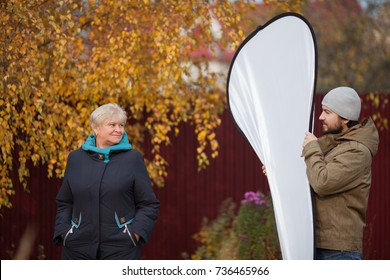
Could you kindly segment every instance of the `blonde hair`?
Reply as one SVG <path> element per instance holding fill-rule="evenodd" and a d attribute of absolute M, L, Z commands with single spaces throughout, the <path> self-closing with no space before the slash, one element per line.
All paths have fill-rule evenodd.
<path fill-rule="evenodd" d="M 112 119 L 116 117 L 119 117 L 125 124 L 127 120 L 127 114 L 124 109 L 121 108 L 118 104 L 114 103 L 107 103 L 97 108 L 91 113 L 90 118 L 90 126 L 93 130 L 94 129 L 99 126 L 106 121 Z"/>

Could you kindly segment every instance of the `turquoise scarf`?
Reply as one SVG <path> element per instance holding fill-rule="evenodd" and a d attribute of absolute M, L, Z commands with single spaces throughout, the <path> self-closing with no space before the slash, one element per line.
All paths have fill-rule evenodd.
<path fill-rule="evenodd" d="M 108 163 L 110 158 L 110 155 L 111 151 L 124 151 L 131 150 L 133 146 L 129 143 L 126 132 L 125 132 L 120 142 L 117 144 L 104 148 L 97 148 L 96 146 L 96 142 L 95 137 L 92 132 L 87 139 L 82 145 L 82 149 L 85 151 L 92 151 L 104 155 L 104 163 Z"/>

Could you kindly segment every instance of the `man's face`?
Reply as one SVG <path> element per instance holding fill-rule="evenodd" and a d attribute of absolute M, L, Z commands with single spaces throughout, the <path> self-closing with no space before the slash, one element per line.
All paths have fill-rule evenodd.
<path fill-rule="evenodd" d="M 338 115 L 327 107 L 326 106 L 322 106 L 322 110 L 323 110 L 319 118 L 319 119 L 322 123 L 322 129 L 324 134 L 337 134 L 344 131 L 348 129 L 346 123 L 347 125 L 348 120 L 344 120 Z"/>

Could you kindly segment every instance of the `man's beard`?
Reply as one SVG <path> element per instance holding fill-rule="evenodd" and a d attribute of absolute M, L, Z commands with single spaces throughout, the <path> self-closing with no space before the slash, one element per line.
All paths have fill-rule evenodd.
<path fill-rule="evenodd" d="M 342 132 L 342 126 L 340 121 L 335 127 L 331 127 L 330 129 L 329 125 L 327 130 L 323 130 L 323 134 L 338 134 Z"/>

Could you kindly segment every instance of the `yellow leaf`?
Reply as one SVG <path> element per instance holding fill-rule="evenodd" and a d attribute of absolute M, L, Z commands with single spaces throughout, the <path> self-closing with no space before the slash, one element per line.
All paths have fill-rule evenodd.
<path fill-rule="evenodd" d="M 200 132 L 197 137 L 198 141 L 200 142 L 205 140 L 207 132 L 208 131 L 204 130 Z"/>

